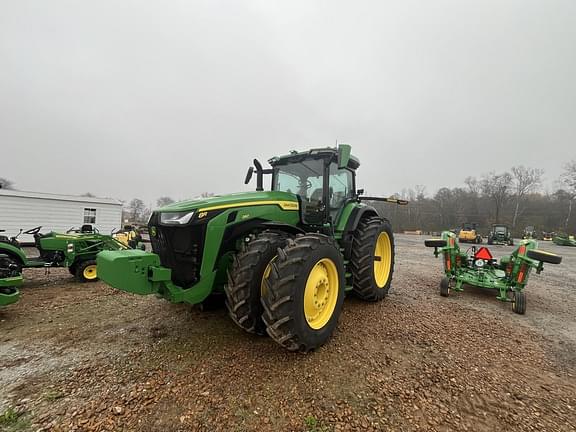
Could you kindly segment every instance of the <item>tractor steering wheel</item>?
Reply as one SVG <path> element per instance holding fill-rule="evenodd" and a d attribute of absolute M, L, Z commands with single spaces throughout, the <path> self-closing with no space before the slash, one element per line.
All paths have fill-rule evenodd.
<path fill-rule="evenodd" d="M 38 234 L 42 227 L 43 226 L 38 226 L 36 227 L 23 232 L 25 234 L 35 235 Z"/>

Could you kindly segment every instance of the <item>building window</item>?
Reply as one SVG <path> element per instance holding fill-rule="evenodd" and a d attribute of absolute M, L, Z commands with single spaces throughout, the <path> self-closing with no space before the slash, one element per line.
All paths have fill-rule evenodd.
<path fill-rule="evenodd" d="M 86 224 L 95 224 L 96 222 L 96 209 L 92 208 L 84 208 L 84 219 L 83 223 Z"/>

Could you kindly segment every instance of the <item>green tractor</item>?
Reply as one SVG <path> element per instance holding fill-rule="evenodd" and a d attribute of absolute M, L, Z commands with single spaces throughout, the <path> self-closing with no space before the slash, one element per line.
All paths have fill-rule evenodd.
<path fill-rule="evenodd" d="M 12 261 L 8 255 L 0 254 L 0 307 L 9 305 L 18 301 L 20 296 L 18 288 L 22 283 L 22 277 L 18 270 L 18 266 Z"/>
<path fill-rule="evenodd" d="M 92 282 L 97 280 L 96 261 L 96 254 L 103 250 L 119 250 L 127 248 L 123 244 L 107 235 L 100 234 L 92 230 L 91 232 L 69 233 L 64 234 L 52 232 L 44 234 L 40 233 L 42 227 L 39 226 L 25 231 L 20 230 L 19 234 L 12 237 L 0 236 L 0 254 L 7 256 L 9 261 L 15 266 L 20 274 L 22 268 L 34 268 L 67 267 L 72 275 L 82 282 Z M 33 235 L 39 255 L 35 257 L 28 257 L 24 252 L 18 240 L 18 236 L 23 233 Z"/>
<path fill-rule="evenodd" d="M 507 225 L 499 224 L 493 224 L 490 232 L 488 235 L 488 239 L 487 241 L 489 245 L 495 244 L 512 246 L 514 244 L 511 232 Z"/>
<path fill-rule="evenodd" d="M 287 350 L 306 352 L 317 348 L 329 338 L 336 326 L 346 292 L 352 292 L 365 301 L 380 301 L 388 294 L 394 268 L 394 238 L 390 223 L 378 215 L 377 210 L 361 201 L 374 200 L 403 204 L 408 202 L 394 199 L 361 196 L 364 191 L 357 191 L 355 177 L 360 162 L 350 154 L 351 146 L 341 145 L 337 148 L 324 148 L 290 154 L 269 159 L 270 168 L 264 168 L 257 159 L 248 171 L 245 184 L 256 174 L 256 191 L 233 194 L 172 204 L 154 211 L 149 221 L 149 232 L 153 253 L 134 250 L 100 252 L 97 259 L 100 279 L 116 288 L 141 295 L 156 294 L 172 302 L 203 303 L 212 294 L 224 294 L 230 317 L 238 326 L 249 332 L 269 335 Z M 264 191 L 263 176 L 271 174 L 271 191 Z"/>
<path fill-rule="evenodd" d="M 494 259 L 488 248 L 482 246 L 478 249 L 474 246 L 469 249 L 470 253 L 461 251 L 457 237 L 449 231 L 444 231 L 441 238 L 425 240 L 425 246 L 434 248 L 434 256 L 442 255 L 445 275 L 440 283 L 440 294 L 446 298 L 452 289 L 457 292 L 463 291 L 463 286 L 468 285 L 498 291 L 497 299 L 506 302 L 511 302 L 513 311 L 519 314 L 524 314 L 526 309 L 526 296 L 524 290 L 532 268 L 539 274 L 543 269 L 543 263 L 560 264 L 562 260 L 561 256 L 537 249 L 538 243 L 533 239 L 522 240 L 517 248 L 511 255 L 502 257 L 499 261 Z"/>

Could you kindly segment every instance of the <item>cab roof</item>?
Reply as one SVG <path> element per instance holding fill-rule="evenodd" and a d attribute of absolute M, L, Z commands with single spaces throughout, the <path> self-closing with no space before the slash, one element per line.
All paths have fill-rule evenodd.
<path fill-rule="evenodd" d="M 335 162 L 338 160 L 338 148 L 326 147 L 324 148 L 317 148 L 301 152 L 293 151 L 286 155 L 276 156 L 268 160 L 269 164 L 272 166 L 284 165 L 290 163 L 294 163 L 301 162 L 305 160 L 316 159 L 328 159 Z M 350 154 L 347 168 L 355 170 L 360 166 L 360 160 Z"/>

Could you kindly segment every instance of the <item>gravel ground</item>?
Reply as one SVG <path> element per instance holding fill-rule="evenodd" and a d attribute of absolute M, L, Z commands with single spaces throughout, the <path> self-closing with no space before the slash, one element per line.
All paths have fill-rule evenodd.
<path fill-rule="evenodd" d="M 77 284 L 64 269 L 56 269 L 48 276 L 41 270 L 26 270 L 22 301 L 0 311 L 0 413 L 11 414 L 0 418 L 0 430 L 110 431 L 321 431 L 374 430 L 486 431 L 507 430 L 576 431 L 576 248 L 562 248 L 543 241 L 541 247 L 565 256 L 561 266 L 547 266 L 541 275 L 533 275 L 527 290 L 528 304 L 526 316 L 514 315 L 509 304 L 497 302 L 493 292 L 470 290 L 443 299 L 438 292 L 442 264 L 423 245 L 422 237 L 398 235 L 393 292 L 383 303 L 370 304 L 348 297 L 336 332 L 328 344 L 310 355 L 287 353 L 267 338 L 249 335 L 236 328 L 222 309 L 207 311 L 116 291 L 101 283 Z M 512 249 L 494 245 L 493 250 L 498 256 Z"/>

